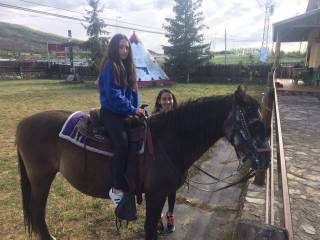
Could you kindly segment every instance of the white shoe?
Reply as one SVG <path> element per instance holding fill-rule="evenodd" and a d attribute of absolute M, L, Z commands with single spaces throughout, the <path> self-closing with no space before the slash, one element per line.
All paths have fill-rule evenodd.
<path fill-rule="evenodd" d="M 112 201 L 116 207 L 117 207 L 121 200 L 122 200 L 124 193 L 121 191 L 116 191 L 118 190 L 114 191 L 114 190 L 112 187 L 109 191 L 109 196 Z"/>

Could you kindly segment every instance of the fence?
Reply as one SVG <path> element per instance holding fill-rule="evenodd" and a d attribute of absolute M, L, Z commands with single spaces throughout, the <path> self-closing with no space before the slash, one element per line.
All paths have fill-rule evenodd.
<path fill-rule="evenodd" d="M 233 64 L 229 65 L 210 65 L 198 67 L 190 76 L 191 82 L 198 83 L 225 82 L 230 82 L 257 81 L 264 81 L 266 80 L 271 69 L 271 64 L 260 65 L 252 65 Z M 32 62 L 7 61 L 3 62 L 0 62 L 0 75 L 4 78 L 9 75 L 24 76 L 22 77 L 33 76 L 45 76 L 51 78 L 65 78 L 70 72 L 70 65 L 63 65 L 55 64 L 51 65 L 46 62 Z M 96 78 L 96 73 L 92 67 L 84 66 L 76 66 L 74 70 L 78 73 L 80 77 L 92 78 Z M 293 78 L 293 67 L 291 66 L 282 65 L 277 72 L 277 78 Z"/>
<path fill-rule="evenodd" d="M 293 231 L 292 220 L 289 197 L 289 193 L 285 158 L 284 151 L 284 146 L 282 136 L 280 115 L 279 112 L 277 90 L 275 86 L 276 79 L 279 74 L 279 67 L 278 69 L 271 74 L 270 73 L 268 82 L 269 86 L 268 90 L 265 95 L 263 101 L 263 114 L 265 122 L 268 127 L 270 135 L 270 144 L 272 148 L 270 163 L 266 176 L 265 211 L 265 223 L 273 226 L 282 227 L 286 232 L 285 237 L 277 238 L 275 239 L 280 239 L 293 240 Z M 278 215 L 279 221 L 275 221 L 275 207 L 279 211 Z M 280 202 L 276 205 L 276 198 Z"/>
<path fill-rule="evenodd" d="M 61 65 L 55 64 L 51 65 L 46 62 L 23 61 L 2 61 L 0 64 L 0 79 L 23 78 L 49 77 L 50 78 L 65 78 L 70 72 L 70 65 Z M 92 67 L 82 66 L 75 66 L 75 72 L 81 77 L 92 78 L 96 78 L 96 73 Z"/>
<path fill-rule="evenodd" d="M 69 73 L 70 75 L 71 68 L 70 70 L 70 65 L 63 65 L 56 64 L 49 66 L 47 70 L 48 77 L 53 78 L 65 78 Z M 76 66 L 75 68 L 75 72 L 81 77 L 91 78 L 95 79 L 97 76 L 93 67 L 85 66 Z"/>
<path fill-rule="evenodd" d="M 271 114 L 271 120 L 270 124 L 271 128 L 271 146 L 275 148 L 272 149 L 271 165 L 268 170 L 267 176 L 266 195 L 266 213 L 265 222 L 268 224 L 275 225 L 274 217 L 275 193 L 274 178 L 275 174 L 274 171 L 273 158 L 275 158 L 277 163 L 278 188 L 279 188 L 281 193 L 279 197 L 282 201 L 282 205 L 283 207 L 281 216 L 283 220 L 282 225 L 287 231 L 288 236 L 288 240 L 293 240 L 293 231 L 292 220 L 289 197 L 289 192 L 287 178 L 286 162 L 285 160 L 283 139 L 282 138 L 281 123 L 279 111 L 278 102 L 277 90 L 275 86 L 276 78 L 277 74 L 276 73 L 279 69 L 273 73 L 272 86 L 274 91 L 274 95 L 272 101 L 273 103 L 270 114 Z M 275 129 L 273 129 L 273 121 L 275 126 Z"/>
<path fill-rule="evenodd" d="M 260 81 L 264 81 L 267 79 L 268 73 L 271 69 L 271 64 L 259 65 L 251 65 L 233 64 L 230 65 L 209 65 L 200 67 L 194 72 L 190 76 L 191 82 L 220 82 L 224 81 L 237 82 L 241 82 L 249 80 Z"/>

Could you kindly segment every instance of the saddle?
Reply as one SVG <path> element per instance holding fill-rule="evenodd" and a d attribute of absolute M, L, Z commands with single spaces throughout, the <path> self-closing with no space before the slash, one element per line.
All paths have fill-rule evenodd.
<path fill-rule="evenodd" d="M 135 117 L 130 117 L 124 120 L 127 129 L 129 144 L 129 149 L 127 165 L 125 176 L 127 184 L 127 189 L 124 190 L 137 195 L 137 200 L 139 204 L 142 202 L 142 195 L 143 183 L 140 177 L 140 172 L 139 168 L 144 157 L 145 149 L 146 147 L 150 150 L 150 146 L 152 141 L 150 133 L 144 121 Z M 89 145 L 101 150 L 105 152 L 110 152 L 110 156 L 112 156 L 112 143 L 106 132 L 100 119 L 100 109 L 90 109 L 89 114 L 80 119 L 77 124 L 77 127 L 80 133 L 86 137 L 86 141 L 85 142 Z"/>
<path fill-rule="evenodd" d="M 106 152 L 110 152 L 110 155 L 112 155 L 112 143 L 106 132 L 100 119 L 100 109 L 90 109 L 89 114 L 81 118 L 77 123 L 77 127 L 80 133 L 86 137 L 86 141 L 87 145 L 93 146 L 96 148 Z M 133 118 L 128 118 L 124 120 L 127 127 L 128 137 L 129 143 L 134 143 L 139 146 L 139 154 L 142 154 L 144 150 L 145 133 L 146 131 L 145 126 L 142 121 L 132 117 Z"/>

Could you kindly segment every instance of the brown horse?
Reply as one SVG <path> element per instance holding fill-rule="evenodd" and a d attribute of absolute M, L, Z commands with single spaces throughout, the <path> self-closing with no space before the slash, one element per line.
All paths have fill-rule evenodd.
<path fill-rule="evenodd" d="M 141 161 L 140 174 L 146 202 L 145 238 L 149 240 L 157 239 L 156 225 L 167 194 L 176 190 L 183 184 L 186 171 L 202 154 L 220 138 L 224 136 L 234 145 L 238 156 L 245 156 L 251 163 L 253 169 L 267 169 L 270 151 L 259 109 L 259 105 L 256 100 L 246 94 L 240 86 L 235 93 L 227 96 L 209 97 L 187 102 L 176 109 L 166 113 L 162 113 L 149 118 L 148 122 L 152 135 L 155 157 L 152 161 Z M 29 230 L 29 236 L 33 231 L 41 240 L 54 239 L 49 233 L 45 220 L 45 208 L 50 186 L 57 172 L 61 173 L 75 188 L 84 193 L 96 197 L 107 198 L 107 193 L 112 185 L 111 159 L 93 152 L 88 152 L 57 136 L 70 113 L 65 111 L 47 111 L 30 116 L 21 121 L 17 127 L 16 140 L 20 170 L 24 218 Z"/>

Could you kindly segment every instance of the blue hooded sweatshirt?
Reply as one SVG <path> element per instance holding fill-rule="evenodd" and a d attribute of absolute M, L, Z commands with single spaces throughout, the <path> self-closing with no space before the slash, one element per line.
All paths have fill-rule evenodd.
<path fill-rule="evenodd" d="M 139 103 L 138 93 L 133 91 L 129 86 L 122 87 L 116 84 L 112 66 L 112 64 L 109 60 L 104 66 L 102 71 L 99 77 L 100 101 L 101 106 L 111 111 L 125 116 L 130 115 L 134 115 L 138 107 Z"/>

